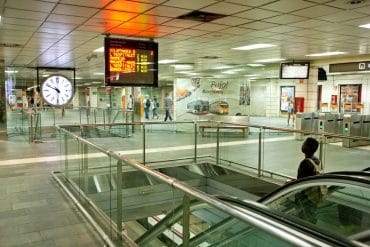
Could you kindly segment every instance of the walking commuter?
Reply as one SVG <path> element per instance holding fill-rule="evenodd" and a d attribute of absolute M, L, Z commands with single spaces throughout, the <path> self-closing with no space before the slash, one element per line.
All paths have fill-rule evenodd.
<path fill-rule="evenodd" d="M 159 104 L 156 97 L 154 95 L 152 105 L 153 115 L 153 119 L 157 119 L 159 118 L 158 113 Z"/>
<path fill-rule="evenodd" d="M 149 98 L 149 95 L 146 95 L 144 100 L 143 102 L 145 117 L 146 120 L 149 120 L 149 114 L 150 110 L 151 102 Z"/>
<path fill-rule="evenodd" d="M 170 96 L 169 97 L 169 93 L 166 93 L 165 96 L 165 117 L 164 121 L 167 121 L 168 118 L 171 122 L 172 121 L 171 112 L 172 104 L 172 100 Z"/>
<path fill-rule="evenodd" d="M 288 104 L 288 117 L 287 122 L 289 127 L 290 123 L 290 119 L 292 118 L 292 125 L 294 126 L 295 117 L 294 106 L 294 100 L 291 98 L 290 97 Z"/>

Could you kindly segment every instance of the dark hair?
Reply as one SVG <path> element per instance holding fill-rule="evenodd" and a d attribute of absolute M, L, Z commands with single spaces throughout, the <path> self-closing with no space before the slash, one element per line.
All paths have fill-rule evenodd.
<path fill-rule="evenodd" d="M 318 149 L 319 143 L 316 139 L 309 137 L 304 141 L 304 142 L 302 146 L 302 152 L 309 155 L 313 155 L 316 151 Z"/>

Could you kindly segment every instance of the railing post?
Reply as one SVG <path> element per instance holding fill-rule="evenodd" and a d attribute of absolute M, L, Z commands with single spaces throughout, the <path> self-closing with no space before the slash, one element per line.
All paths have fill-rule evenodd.
<path fill-rule="evenodd" d="M 190 201 L 189 197 L 185 194 L 183 200 L 183 238 L 183 242 L 182 246 L 187 247 L 189 246 L 190 234 Z"/>
<path fill-rule="evenodd" d="M 143 163 L 145 166 L 146 162 L 146 135 L 145 131 L 146 133 L 145 123 L 142 124 L 143 134 Z"/>
<path fill-rule="evenodd" d="M 197 140 L 198 132 L 197 134 L 198 129 L 198 125 L 196 121 L 194 123 L 194 163 L 198 162 L 197 161 Z"/>
<path fill-rule="evenodd" d="M 220 140 L 219 133 L 220 135 L 219 127 L 219 123 L 217 123 L 217 129 L 216 136 L 217 134 L 216 141 L 216 164 L 219 164 L 220 147 Z"/>
<path fill-rule="evenodd" d="M 323 134 L 320 139 L 319 152 L 319 159 L 321 162 L 320 161 L 321 170 L 324 170 L 324 163 L 323 156 L 324 158 L 323 152 L 324 152 L 323 148 L 323 144 L 325 144 L 327 140 L 326 141 L 326 136 Z"/>
<path fill-rule="evenodd" d="M 69 176 L 69 172 L 68 155 L 68 139 L 67 134 L 63 134 L 64 136 L 64 152 L 65 158 L 64 162 L 65 168 L 65 175 L 68 180 Z"/>
<path fill-rule="evenodd" d="M 88 145 L 82 142 L 83 158 L 82 164 L 83 184 L 83 191 L 86 192 L 87 192 L 88 186 Z"/>
<path fill-rule="evenodd" d="M 122 162 L 123 161 L 119 160 L 117 162 L 117 178 L 116 182 L 117 186 L 116 188 L 117 196 L 116 194 L 117 200 L 117 217 L 116 221 L 117 229 L 117 237 L 118 239 L 122 239 L 123 221 L 122 202 Z"/>
<path fill-rule="evenodd" d="M 261 171 L 262 165 L 262 129 L 263 131 L 262 127 L 260 127 L 259 134 L 258 151 L 258 177 L 261 177 L 262 173 Z"/>

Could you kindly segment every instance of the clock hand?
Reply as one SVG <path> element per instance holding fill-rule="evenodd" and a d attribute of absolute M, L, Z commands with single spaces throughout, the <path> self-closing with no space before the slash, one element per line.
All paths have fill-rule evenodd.
<path fill-rule="evenodd" d="M 60 90 L 58 88 L 50 86 L 51 85 L 45 85 L 53 89 L 58 93 L 60 93 Z"/>

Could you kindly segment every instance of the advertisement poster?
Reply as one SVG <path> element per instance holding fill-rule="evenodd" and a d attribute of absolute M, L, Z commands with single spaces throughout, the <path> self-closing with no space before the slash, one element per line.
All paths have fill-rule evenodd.
<path fill-rule="evenodd" d="M 294 101 L 295 93 L 295 87 L 293 86 L 281 86 L 280 89 L 280 111 L 285 112 L 289 111 L 288 110 L 289 102 Z"/>
<path fill-rule="evenodd" d="M 174 102 L 176 110 L 176 120 L 188 120 L 197 119 L 204 115 L 227 115 L 246 114 L 247 107 L 250 103 L 250 92 L 249 88 L 244 80 L 226 79 L 210 79 L 196 78 L 190 79 L 184 78 L 175 80 L 175 97 Z M 236 90 L 239 94 L 235 94 Z"/>
<path fill-rule="evenodd" d="M 359 110 L 355 107 L 361 103 L 361 84 L 353 84 L 351 85 L 340 85 L 340 111 L 343 112 L 356 112 Z"/>

